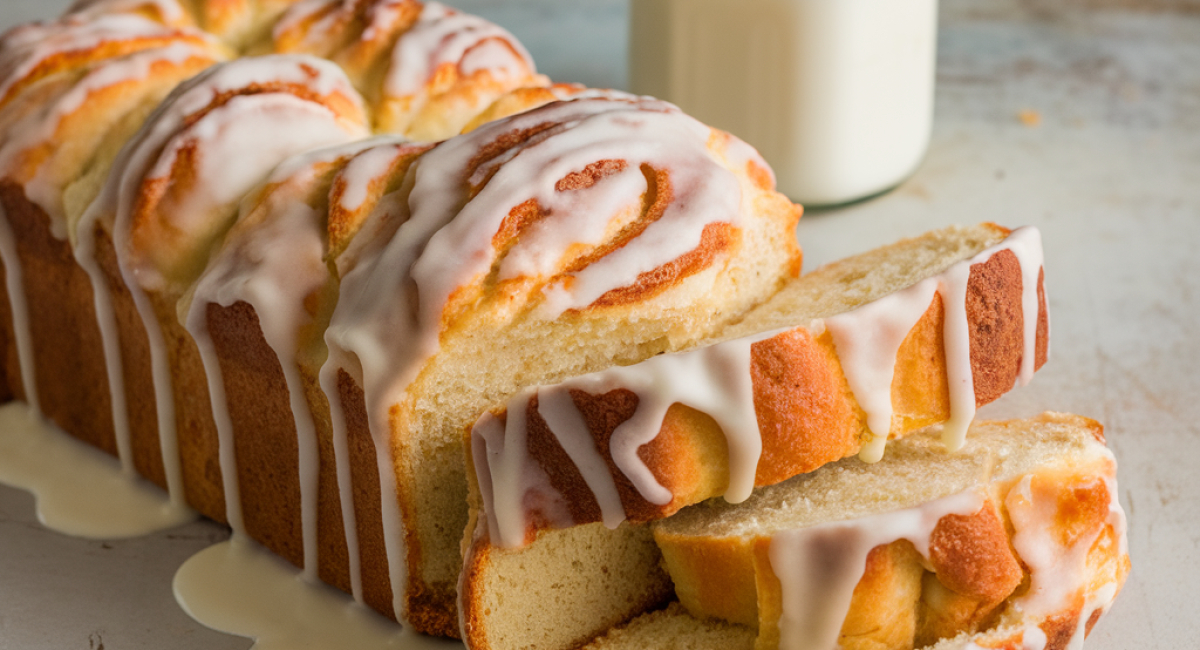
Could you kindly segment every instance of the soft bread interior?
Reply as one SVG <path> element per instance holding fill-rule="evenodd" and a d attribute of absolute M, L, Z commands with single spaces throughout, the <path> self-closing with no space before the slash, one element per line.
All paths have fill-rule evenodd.
<path fill-rule="evenodd" d="M 821 267 L 788 284 L 769 301 L 752 310 L 740 321 L 723 332 L 719 339 L 726 340 L 801 324 L 811 319 L 822 318 L 846 312 L 943 272 L 954 263 L 967 259 L 1004 239 L 1009 231 L 993 224 L 984 223 L 972 226 L 953 226 L 901 241 Z"/>
<path fill-rule="evenodd" d="M 685 509 L 654 525 L 659 536 L 718 537 L 758 537 L 780 531 L 851 519 L 912 507 L 989 483 L 1009 481 L 1039 468 L 1090 463 L 1105 453 L 1091 435 L 1092 427 L 1082 418 L 1047 416 L 1035 421 L 977 422 L 971 429 L 965 446 L 956 452 L 946 452 L 938 436 L 939 426 L 890 444 L 879 464 L 864 463 L 851 457 L 781 483 L 756 490 L 748 500 L 734 505 L 722 499 L 713 499 Z"/>

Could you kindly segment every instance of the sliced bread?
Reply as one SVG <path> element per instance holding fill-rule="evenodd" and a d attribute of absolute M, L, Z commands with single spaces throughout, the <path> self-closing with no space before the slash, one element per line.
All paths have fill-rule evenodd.
<path fill-rule="evenodd" d="M 637 523 L 665 517 L 685 506 L 722 494 L 733 500 L 745 500 L 754 486 L 769 485 L 867 449 L 873 457 L 887 441 L 934 422 L 949 421 L 947 443 L 957 448 L 977 405 L 993 400 L 1046 361 L 1048 323 L 1041 279 L 1040 239 L 1032 228 L 1013 231 L 988 224 L 937 231 L 839 262 L 787 284 L 780 293 L 700 347 L 518 393 L 503 411 L 484 416 L 471 432 L 472 520 L 467 532 L 460 601 L 464 637 L 472 648 L 519 648 L 530 629 L 547 637 L 538 647 L 568 647 L 667 595 L 659 570 L 640 550 L 644 534 Z M 575 566 L 580 589 L 562 589 L 562 576 L 534 557 L 552 558 L 555 566 Z M 592 562 L 593 548 L 627 548 L 625 552 L 605 551 L 606 563 Z M 515 581 L 524 585 L 520 597 L 512 594 Z M 572 620 L 571 626 L 548 622 Z"/>

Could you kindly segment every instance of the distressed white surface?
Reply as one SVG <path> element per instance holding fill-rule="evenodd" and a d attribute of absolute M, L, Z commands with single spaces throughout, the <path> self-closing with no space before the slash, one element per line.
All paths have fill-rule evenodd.
<path fill-rule="evenodd" d="M 1084 646 L 1089 650 L 1193 648 L 1200 637 L 1200 618 L 1193 613 L 1195 585 L 1200 584 L 1200 481 L 1194 468 L 1200 455 L 1200 283 L 1200 185 L 1200 14 L 1057 8 L 1055 0 L 943 0 L 936 120 L 929 156 L 913 178 L 883 198 L 842 209 L 805 215 L 799 230 L 809 267 L 944 224 L 992 220 L 1008 225 L 1035 224 L 1044 232 L 1048 292 L 1054 321 L 1052 360 L 1029 386 L 980 411 L 986 417 L 1024 416 L 1048 409 L 1078 412 L 1104 421 L 1120 466 L 1121 499 L 1129 515 L 1133 571 L 1124 592 Z M 35 648 L 248 648 L 249 640 L 216 634 L 189 620 L 170 596 L 171 577 L 188 556 L 225 535 L 216 525 L 200 523 L 142 539 L 103 543 L 61 537 L 38 526 L 27 494 L 0 487 L 0 650 Z M 625 82 L 626 4 L 619 0 L 586 3 L 579 0 L 470 0 L 459 5 L 503 24 L 525 42 L 542 70 L 557 79 L 620 87 Z M 6 0 L 0 8 L 0 26 L 50 14 L 64 1 Z M 1041 123 L 1029 127 L 1018 118 L 1022 111 L 1036 111 Z M 1136 5 L 1129 1 L 1086 0 L 1069 5 Z"/>

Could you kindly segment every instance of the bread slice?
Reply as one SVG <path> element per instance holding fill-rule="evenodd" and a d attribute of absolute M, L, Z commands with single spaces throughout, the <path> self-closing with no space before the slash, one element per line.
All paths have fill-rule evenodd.
<path fill-rule="evenodd" d="M 385 494 L 399 494 L 399 504 L 384 503 L 390 566 L 404 561 L 403 572 L 394 574 L 398 606 L 421 631 L 456 635 L 455 588 L 461 568 L 460 544 L 467 519 L 463 430 L 491 405 L 528 386 L 619 363 L 629 363 L 697 341 L 771 295 L 798 271 L 799 251 L 793 235 L 799 209 L 772 189 L 772 177 L 756 154 L 740 141 L 697 123 L 668 104 L 644 99 L 591 98 L 551 104 L 480 127 L 430 150 L 413 165 L 411 189 L 387 218 L 402 224 L 343 277 L 339 301 L 327 335 L 331 357 L 322 372 L 322 386 L 334 399 L 335 438 L 374 439 Z"/>
<path fill-rule="evenodd" d="M 514 395 L 506 410 L 485 416 L 471 431 L 472 517 L 467 533 L 460 603 L 465 638 L 471 648 L 517 648 L 529 632 L 548 635 L 541 647 L 570 647 L 668 595 L 656 564 L 639 551 L 643 532 L 633 524 L 661 518 L 717 494 L 744 500 L 753 486 L 769 485 L 855 453 L 934 422 L 951 420 L 957 430 L 947 441 L 955 448 L 977 405 L 993 400 L 1045 361 L 1048 326 L 1041 276 L 1040 240 L 1032 229 L 1013 231 L 985 224 L 937 231 L 841 261 L 789 283 L 780 293 L 699 347 L 632 366 L 614 368 Z M 553 557 L 553 566 L 577 566 L 579 590 L 566 589 L 543 557 Z M 628 547 L 607 554 L 625 561 L 591 562 L 591 548 Z M 586 623 L 558 624 L 579 617 L 580 610 L 592 613 Z M 522 596 L 514 598 L 511 585 L 523 580 Z"/>
<path fill-rule="evenodd" d="M 693 616 L 718 618 L 758 629 L 756 647 L 913 648 L 997 628 L 1002 636 L 1021 628 L 1026 640 L 1044 635 L 1056 649 L 1081 638 L 1114 599 L 1129 569 L 1123 513 L 1117 501 L 1115 460 L 1103 443 L 1103 429 L 1097 422 L 1074 415 L 1047 413 L 1033 419 L 975 423 L 963 449 L 947 453 L 932 431 L 892 445 L 881 462 L 871 465 L 852 458 L 759 491 L 739 505 L 716 500 L 688 508 L 654 525 L 654 532 L 681 602 Z"/>

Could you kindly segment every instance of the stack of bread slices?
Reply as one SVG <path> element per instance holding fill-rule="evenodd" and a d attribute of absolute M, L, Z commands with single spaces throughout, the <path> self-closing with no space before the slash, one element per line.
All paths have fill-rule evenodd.
<path fill-rule="evenodd" d="M 485 20 L 418 0 L 81 0 L 58 20 L 17 27 L 0 39 L 0 243 L 4 397 L 21 400 L 190 506 L 420 633 L 462 638 L 470 648 L 681 647 L 1065 647 L 1079 642 L 1118 591 L 1129 568 L 1113 464 L 1098 423 L 1051 413 L 1026 421 L 972 424 L 976 408 L 1027 382 L 1047 358 L 1049 327 L 1038 232 L 986 224 L 935 231 L 801 275 L 794 229 L 801 210 L 774 190 L 773 173 L 750 146 L 651 98 L 548 82 L 513 36 Z"/>

